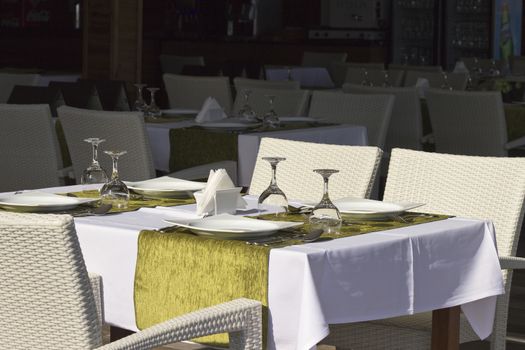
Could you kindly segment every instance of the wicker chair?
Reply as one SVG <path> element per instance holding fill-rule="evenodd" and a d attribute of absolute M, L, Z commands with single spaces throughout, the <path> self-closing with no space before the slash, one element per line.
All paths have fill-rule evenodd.
<path fill-rule="evenodd" d="M 515 257 L 523 218 L 525 193 L 525 159 L 519 158 L 476 157 L 431 153 L 399 149 L 393 149 L 391 156 L 389 171 L 384 196 L 384 201 L 427 203 L 417 211 L 492 220 L 495 226 L 498 249 L 503 270 L 506 293 L 498 297 L 494 329 L 491 339 L 491 349 L 505 350 L 505 342 L 509 296 L 512 277 L 512 269 L 525 268 L 525 259 Z M 343 349 L 430 349 L 431 313 L 420 314 L 370 322 L 334 326 L 331 335 L 323 341 Z M 479 340 L 466 320 L 462 315 L 461 319 L 460 342 Z"/>
<path fill-rule="evenodd" d="M 416 71 L 408 70 L 406 73 L 404 81 L 404 86 L 408 87 L 416 85 L 418 79 L 421 78 L 427 79 L 431 88 L 441 88 L 445 86 L 444 73 L 442 72 Z M 448 86 L 455 90 L 465 90 L 467 86 L 468 78 L 468 73 L 446 73 L 447 81 Z"/>
<path fill-rule="evenodd" d="M 381 159 L 382 151 L 376 147 L 331 145 L 269 138 L 262 138 L 249 191 L 250 195 L 259 195 L 267 188 L 271 178 L 271 168 L 268 162 L 261 159 L 266 156 L 276 156 L 285 157 L 286 161 L 281 162 L 277 168 L 277 181 L 279 186 L 290 199 L 310 200 L 316 202 L 322 197 L 323 189 L 321 177 L 313 172 L 313 169 L 324 168 L 332 168 L 337 169 L 341 172 L 332 176 L 330 180 L 330 198 L 335 199 L 350 196 L 365 198 L 370 196 L 377 170 Z"/>
<path fill-rule="evenodd" d="M 421 105 L 416 88 L 390 87 L 370 87 L 353 84 L 343 84 L 343 91 L 346 93 L 363 94 L 376 94 L 391 95 L 395 96 L 394 104 L 387 134 L 384 151 L 389 153 L 392 148 L 405 148 L 417 150 L 422 150 L 421 140 L 423 133 L 422 126 Z"/>
<path fill-rule="evenodd" d="M 288 81 L 269 80 L 251 79 L 236 77 L 233 82 L 238 95 L 240 91 L 248 89 L 271 89 L 294 90 L 300 90 L 300 81 Z"/>
<path fill-rule="evenodd" d="M 515 56 L 511 58 L 511 71 L 513 75 L 516 75 L 521 76 L 525 75 L 525 56 Z"/>
<path fill-rule="evenodd" d="M 33 86 L 15 85 L 7 101 L 8 104 L 47 104 L 49 105 L 52 116 L 57 116 L 57 108 L 65 103 L 61 93 L 57 88 L 40 86 Z"/>
<path fill-rule="evenodd" d="M 351 67 L 347 69 L 345 78 L 343 83 L 361 84 L 362 86 L 366 82 L 375 86 L 382 86 L 386 83 L 385 80 L 385 71 L 377 69 L 371 69 L 356 67 Z M 388 75 L 388 79 L 387 83 L 391 85 L 396 87 L 401 86 L 403 81 L 404 75 L 404 71 L 398 70 L 391 70 L 387 71 Z"/>
<path fill-rule="evenodd" d="M 258 115 L 264 115 L 269 109 L 268 95 L 275 96 L 273 107 L 278 116 L 305 116 L 310 96 L 310 92 L 307 90 L 286 90 L 278 88 L 274 88 L 268 89 L 264 88 L 252 88 L 249 99 L 249 104 L 256 113 Z M 236 115 L 245 103 L 245 99 L 243 90 L 237 90 L 239 91 L 235 100 L 234 107 L 234 114 Z"/>
<path fill-rule="evenodd" d="M 448 91 L 440 89 L 429 89 L 426 94 L 436 151 L 442 153 L 447 153 L 484 156 L 507 156 L 508 150 L 525 144 L 525 138 L 521 138 L 508 142 L 506 123 L 503 106 L 501 92 L 478 92 Z"/>
<path fill-rule="evenodd" d="M 210 334 L 229 332 L 231 349 L 262 349 L 261 306 L 259 302 L 246 299 L 239 299 L 174 318 L 112 343 L 102 346 L 101 328 L 102 324 L 102 298 L 100 280 L 94 276 L 88 277 L 72 217 L 65 215 L 46 215 L 0 212 L 0 268 L 2 275 L 0 286 L 0 348 L 13 350 L 30 349 L 69 349 L 149 349 L 166 344 Z"/>
<path fill-rule="evenodd" d="M 0 72 L 0 103 L 6 103 L 15 85 L 27 85 L 32 86 L 36 85 L 38 78 L 38 74 L 26 74 L 8 73 Z"/>
<path fill-rule="evenodd" d="M 160 58 L 161 68 L 162 73 L 181 74 L 182 70 L 185 65 L 200 66 L 205 66 L 204 58 L 201 56 L 182 56 L 162 54 L 158 57 Z"/>
<path fill-rule="evenodd" d="M 345 62 L 347 58 L 348 54 L 345 52 L 312 52 L 307 51 L 303 52 L 302 61 L 301 65 L 311 67 L 324 67 L 328 68 L 332 62 Z"/>
<path fill-rule="evenodd" d="M 119 173 L 122 179 L 132 181 L 149 179 L 155 177 L 152 156 L 142 114 L 137 112 L 122 112 L 96 111 L 63 106 L 58 109 L 59 119 L 62 126 L 70 153 L 76 180 L 79 184 L 83 170 L 92 162 L 92 151 L 90 145 L 82 140 L 92 137 L 106 139 L 105 143 L 101 144 L 101 149 L 126 150 L 127 154 L 119 161 Z M 112 168 L 110 157 L 99 153 L 99 162 L 109 175 Z"/>
<path fill-rule="evenodd" d="M 227 114 L 231 111 L 232 103 L 232 96 L 229 79 L 228 77 L 206 77 L 186 76 L 171 74 L 164 74 L 163 78 L 169 102 L 171 108 L 181 108 L 200 109 L 207 97 L 214 97 Z"/>
<path fill-rule="evenodd" d="M 328 68 L 331 77 L 336 87 L 340 87 L 344 82 L 347 74 L 347 70 L 350 68 L 358 68 L 370 70 L 384 70 L 385 68 L 383 63 L 347 62 L 339 62 L 331 62 Z"/>
<path fill-rule="evenodd" d="M 440 72 L 442 71 L 442 67 L 438 65 L 416 65 L 396 64 L 390 63 L 388 66 L 389 71 L 391 69 L 409 71 L 409 70 L 414 71 L 419 71 L 436 72 Z"/>
<path fill-rule="evenodd" d="M 60 185 L 65 183 L 60 179 L 67 177 L 72 168 L 63 168 L 62 156 L 59 150 L 55 129 L 51 117 L 49 105 L 32 105 L 0 104 L 0 163 L 2 167 L 0 174 L 0 192 L 24 189 L 33 189 Z"/>
<path fill-rule="evenodd" d="M 383 149 L 394 103 L 394 97 L 390 95 L 373 95 L 368 96 L 349 94 L 338 92 L 314 91 L 311 101 L 309 112 L 309 116 L 326 120 L 330 122 L 363 125 L 367 127 L 369 144 Z"/>

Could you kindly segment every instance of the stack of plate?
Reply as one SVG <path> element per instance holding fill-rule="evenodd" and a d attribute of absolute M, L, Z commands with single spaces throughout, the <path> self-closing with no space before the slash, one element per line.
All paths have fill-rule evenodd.
<path fill-rule="evenodd" d="M 204 189 L 207 183 L 179 179 L 167 176 L 161 177 L 143 181 L 135 182 L 125 182 L 129 189 L 144 196 L 154 198 L 191 198 L 194 192 Z"/>
<path fill-rule="evenodd" d="M 61 211 L 73 209 L 80 205 L 91 203 L 98 201 L 100 199 L 94 198 L 78 198 L 36 191 L 29 191 L 18 194 L 4 195 L 0 195 L 0 208 L 12 211 L 23 212 L 48 212 Z"/>

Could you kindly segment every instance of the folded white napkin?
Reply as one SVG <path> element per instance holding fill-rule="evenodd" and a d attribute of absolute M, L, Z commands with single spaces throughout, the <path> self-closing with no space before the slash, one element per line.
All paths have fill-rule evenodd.
<path fill-rule="evenodd" d="M 469 71 L 464 62 L 460 60 L 461 61 L 457 61 L 454 68 L 453 73 L 469 73 Z"/>
<path fill-rule="evenodd" d="M 417 78 L 417 80 L 415 86 L 418 91 L 419 96 L 420 98 L 424 98 L 425 96 L 425 91 L 430 88 L 429 81 L 425 78 Z"/>
<path fill-rule="evenodd" d="M 221 120 L 227 118 L 227 116 L 222 108 L 217 101 L 217 100 L 212 97 L 208 97 L 205 101 L 200 111 L 197 115 L 195 119 L 195 123 L 202 123 L 216 121 Z"/>
<path fill-rule="evenodd" d="M 227 173 L 225 169 L 219 169 L 217 170 L 210 170 L 209 177 L 206 186 L 197 200 L 196 213 L 198 215 L 205 215 L 214 212 L 215 206 L 215 195 L 218 190 L 226 190 L 235 188 L 233 182 Z M 236 207 L 242 209 L 247 206 L 247 202 L 242 198 L 240 194 L 237 194 Z"/>

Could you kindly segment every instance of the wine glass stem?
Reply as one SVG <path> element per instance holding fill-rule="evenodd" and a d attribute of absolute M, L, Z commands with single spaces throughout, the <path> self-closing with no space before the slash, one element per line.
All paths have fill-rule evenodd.
<path fill-rule="evenodd" d="M 138 90 L 138 100 L 141 102 L 143 102 L 142 87 L 139 87 Z"/>
<path fill-rule="evenodd" d="M 324 187 L 323 200 L 325 200 L 329 199 L 328 185 L 329 177 L 323 176 L 324 183 Z"/>
<path fill-rule="evenodd" d="M 98 160 L 98 144 L 94 143 L 92 145 L 92 155 L 93 159 L 92 161 L 93 165 L 99 165 Z"/>
<path fill-rule="evenodd" d="M 112 167 L 113 165 L 112 174 L 112 180 L 117 179 L 118 177 L 118 157 L 112 157 Z"/>
<path fill-rule="evenodd" d="M 274 186 L 278 185 L 276 183 L 276 164 L 271 164 L 272 172 L 271 184 L 269 185 Z"/>

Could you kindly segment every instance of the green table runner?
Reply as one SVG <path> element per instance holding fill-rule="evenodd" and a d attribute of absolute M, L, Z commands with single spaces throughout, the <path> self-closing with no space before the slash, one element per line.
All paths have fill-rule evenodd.
<path fill-rule="evenodd" d="M 172 199 L 166 198 L 144 198 L 140 196 L 132 195 L 127 208 L 112 208 L 108 213 L 113 213 L 128 212 L 137 210 L 143 207 L 168 206 L 175 206 L 180 205 L 191 204 L 195 203 L 195 198 L 176 198 Z M 64 194 L 67 195 L 82 198 L 98 198 L 101 196 L 97 190 L 91 190 L 89 191 L 75 192 Z M 75 215 L 75 213 L 81 213 L 86 210 L 81 206 L 77 208 L 68 211 L 71 215 Z"/>
<path fill-rule="evenodd" d="M 196 126 L 195 127 L 170 129 L 170 148 L 171 146 L 169 166 L 171 172 L 209 163 L 228 160 L 236 161 L 238 154 L 238 146 L 237 139 L 240 132 L 229 131 L 225 130 L 211 130 Z M 244 131 L 241 133 L 248 133 L 289 130 L 326 126 L 335 124 L 313 123 L 294 123 L 292 124 L 286 124 L 274 129 L 256 129 Z"/>
<path fill-rule="evenodd" d="M 249 245 L 243 241 L 221 240 L 193 235 L 190 231 L 181 228 L 168 233 L 145 230 L 140 233 L 138 243 L 138 255 L 136 268 L 134 296 L 136 317 L 136 323 L 140 330 L 176 316 L 241 297 L 249 298 L 261 301 L 263 305 L 263 325 L 267 324 L 268 293 L 267 295 L 269 254 L 272 247 Z M 323 235 L 322 239 L 334 239 L 446 219 L 449 216 L 435 215 L 410 217 L 406 222 L 394 221 L 361 221 L 343 225 L 340 235 Z M 226 333 L 198 339 L 198 341 L 217 346 L 225 346 L 229 342 Z M 268 215 L 259 218 L 295 221 L 304 221 L 304 217 L 298 214 L 279 217 Z M 266 341 L 266 327 L 263 327 L 263 340 Z M 288 241 L 289 245 L 301 243 L 297 241 Z M 309 229 L 306 225 L 302 229 Z"/>

